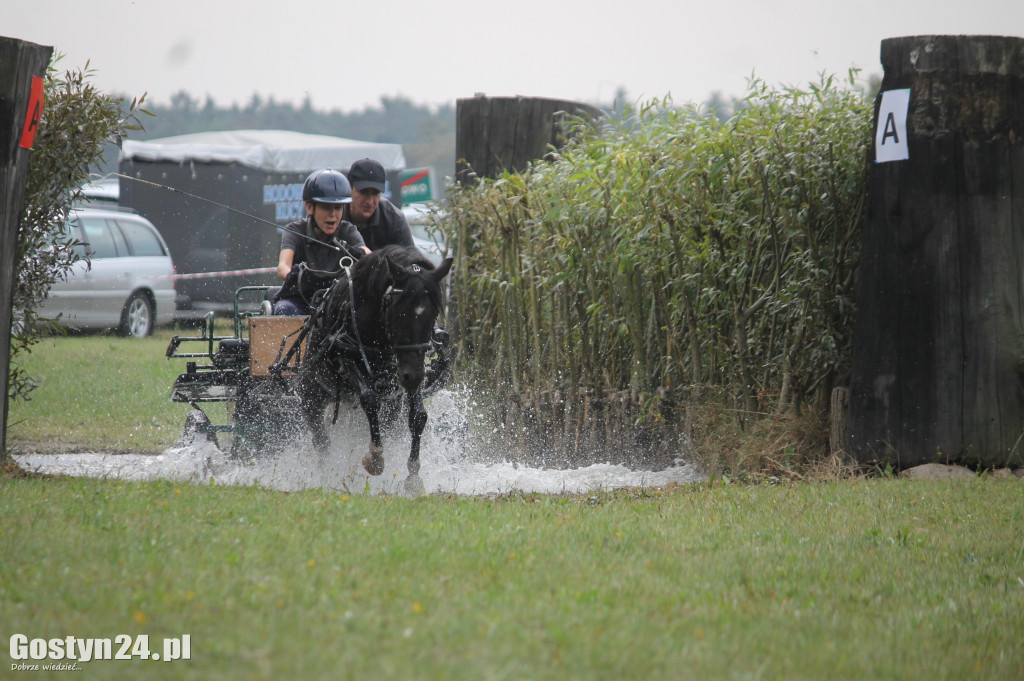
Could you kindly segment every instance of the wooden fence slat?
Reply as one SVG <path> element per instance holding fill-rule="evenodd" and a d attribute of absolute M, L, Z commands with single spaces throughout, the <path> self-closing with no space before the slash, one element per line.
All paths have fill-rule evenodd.
<path fill-rule="evenodd" d="M 0 386 L 3 401 L 2 420 L 0 432 L 0 464 L 5 463 L 7 458 L 6 437 L 7 433 L 10 354 L 10 336 L 12 320 L 12 302 L 16 276 L 14 264 L 17 247 L 18 222 L 21 210 L 30 150 L 20 146 L 31 90 L 33 76 L 44 77 L 53 47 L 43 46 L 11 38 L 0 37 L 0 367 L 2 371 Z"/>
<path fill-rule="evenodd" d="M 531 162 L 543 158 L 549 151 L 549 145 L 559 147 L 566 141 L 567 133 L 564 114 L 597 118 L 601 111 L 591 106 L 566 100 L 520 97 L 489 97 L 478 95 L 472 98 L 458 99 L 456 109 L 457 122 L 456 139 L 456 176 L 460 183 L 470 182 L 469 170 L 481 178 L 497 178 L 504 171 L 523 172 Z"/>

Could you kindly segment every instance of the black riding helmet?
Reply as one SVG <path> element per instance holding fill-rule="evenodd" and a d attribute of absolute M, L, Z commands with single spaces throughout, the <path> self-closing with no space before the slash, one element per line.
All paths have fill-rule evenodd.
<path fill-rule="evenodd" d="M 303 186 L 302 197 L 303 201 L 333 204 L 350 204 L 352 200 L 351 186 L 345 175 L 339 170 L 329 169 L 315 171 L 308 176 Z"/>

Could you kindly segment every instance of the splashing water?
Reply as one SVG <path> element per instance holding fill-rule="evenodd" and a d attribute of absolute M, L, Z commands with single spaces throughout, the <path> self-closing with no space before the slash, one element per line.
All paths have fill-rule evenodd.
<path fill-rule="evenodd" d="M 397 425 L 386 433 L 384 441 L 385 470 L 381 476 L 369 476 L 360 464 L 367 450 L 369 437 L 365 416 L 360 408 L 342 404 L 336 425 L 330 426 L 331 450 L 325 458 L 316 453 L 307 439 L 293 443 L 286 451 L 248 461 L 232 459 L 202 435 L 183 440 L 159 455 L 105 454 L 15 455 L 22 468 L 44 473 L 130 480 L 169 479 L 201 483 L 255 485 L 284 490 L 320 488 L 349 493 L 393 494 L 413 496 L 428 493 L 452 493 L 462 495 L 483 495 L 515 492 L 538 493 L 574 493 L 690 482 L 705 478 L 699 467 L 680 458 L 664 470 L 634 470 L 616 463 L 598 463 L 576 468 L 549 468 L 529 466 L 503 459 L 500 433 L 476 433 L 472 427 L 474 402 L 467 390 L 441 390 L 426 403 L 430 417 L 421 442 L 421 474 L 412 476 L 406 471 L 410 441 L 404 418 L 397 419 Z"/>

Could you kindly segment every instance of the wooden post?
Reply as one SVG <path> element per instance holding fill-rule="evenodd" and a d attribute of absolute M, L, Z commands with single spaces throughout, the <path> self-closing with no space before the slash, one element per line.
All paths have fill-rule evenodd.
<path fill-rule="evenodd" d="M 475 177 L 497 178 L 505 171 L 523 172 L 531 161 L 544 158 L 549 152 L 551 146 L 558 148 L 564 145 L 569 133 L 566 120 L 576 115 L 596 119 L 601 112 L 592 106 L 564 100 L 520 97 L 489 98 L 482 95 L 457 100 L 456 161 L 456 176 L 460 184 L 473 181 Z"/>
<path fill-rule="evenodd" d="M 14 265 L 17 248 L 18 228 L 30 150 L 41 112 L 41 84 L 53 49 L 10 38 L 0 37 L 0 373 L 0 387 L 3 403 L 0 437 L 0 467 L 7 462 L 6 431 L 8 419 L 8 400 L 13 291 L 16 279 Z"/>
<path fill-rule="evenodd" d="M 1020 443 L 1024 428 L 1024 191 L 1024 39 L 986 36 L 916 36 L 883 40 L 881 50 L 884 77 L 876 111 L 875 143 L 871 150 L 863 250 L 858 272 L 847 451 L 856 461 L 869 464 L 890 463 L 900 468 L 938 460 L 989 468 L 1024 464 Z M 910 96 L 901 114 L 899 98 Z"/>

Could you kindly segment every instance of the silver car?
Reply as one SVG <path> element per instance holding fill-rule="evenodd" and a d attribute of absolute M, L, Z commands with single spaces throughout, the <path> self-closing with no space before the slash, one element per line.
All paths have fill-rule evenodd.
<path fill-rule="evenodd" d="M 412 233 L 414 245 L 436 265 L 440 263 L 445 252 L 444 240 L 430 229 L 430 215 L 435 209 L 428 205 L 418 203 L 403 206 L 402 210 Z"/>
<path fill-rule="evenodd" d="M 122 210 L 84 207 L 75 210 L 65 227 L 68 236 L 85 244 L 81 253 L 89 257 L 91 265 L 83 260 L 75 264 L 65 281 L 57 281 L 39 312 L 40 318 L 55 319 L 63 326 L 74 329 L 116 329 L 121 336 L 142 337 L 151 334 L 155 326 L 173 323 L 175 316 L 175 289 L 174 268 L 168 247 L 154 225 L 142 216 Z"/>

